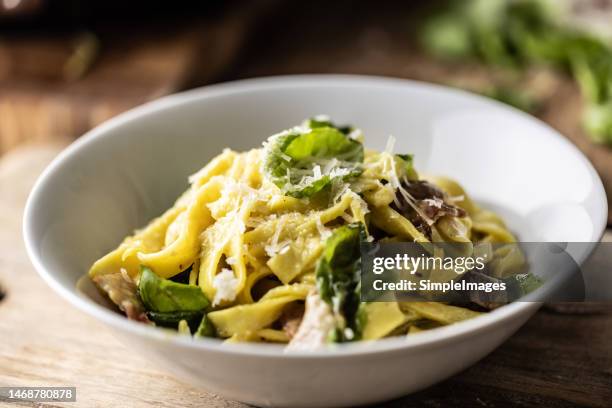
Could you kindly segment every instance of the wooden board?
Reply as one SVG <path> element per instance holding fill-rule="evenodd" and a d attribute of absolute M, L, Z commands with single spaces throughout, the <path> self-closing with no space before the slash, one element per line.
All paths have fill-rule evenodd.
<path fill-rule="evenodd" d="M 75 138 L 97 124 L 127 109 L 177 89 L 181 84 L 191 61 L 201 42 L 198 30 L 192 26 L 162 38 L 127 33 L 123 42 L 110 38 L 100 38 L 92 33 L 86 33 L 91 37 L 80 46 L 94 48 L 89 67 L 79 78 L 66 77 L 66 68 L 75 51 L 72 46 L 83 34 L 71 35 L 64 38 L 16 38 L 0 49 L 0 64 L 8 65 L 0 77 L 0 154 L 22 143 L 58 140 Z"/>
<path fill-rule="evenodd" d="M 0 161 L 0 283 L 7 295 L 0 302 L 0 386 L 77 386 L 77 403 L 54 404 L 50 406 L 110 407 L 114 406 L 155 407 L 241 407 L 245 406 L 193 388 L 180 382 L 117 341 L 107 327 L 74 308 L 52 291 L 37 275 L 28 261 L 22 242 L 21 221 L 24 202 L 34 180 L 47 163 L 58 151 L 58 147 L 40 146 L 14 150 Z M 478 364 L 453 378 L 419 393 L 389 402 L 387 407 L 415 407 L 480 406 L 484 407 L 527 406 L 565 407 L 576 406 L 607 407 L 612 399 L 612 309 L 605 313 L 586 315 L 566 315 L 543 310 L 506 343 Z M 608 270 L 612 265 L 612 259 L 607 259 Z"/>

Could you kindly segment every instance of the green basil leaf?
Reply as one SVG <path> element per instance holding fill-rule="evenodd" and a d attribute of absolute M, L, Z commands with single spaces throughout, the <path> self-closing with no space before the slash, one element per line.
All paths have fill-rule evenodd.
<path fill-rule="evenodd" d="M 337 125 L 327 118 L 314 117 L 306 120 L 303 124 L 305 127 L 312 129 L 324 127 L 328 127 L 333 128 L 338 130 L 342 133 L 346 135 L 350 134 L 354 129 L 352 126 L 348 125 L 341 126 Z"/>
<path fill-rule="evenodd" d="M 336 180 L 347 180 L 362 173 L 361 165 L 364 155 L 363 145 L 335 128 L 327 126 L 311 128 L 306 126 L 294 128 L 273 136 L 269 138 L 265 146 L 264 170 L 267 177 L 287 195 L 299 198 L 312 196 L 322 190 Z"/>
<path fill-rule="evenodd" d="M 182 320 L 186 320 L 191 328 L 197 327 L 197 325 L 201 318 L 203 312 L 189 311 L 165 312 L 157 312 L 149 311 L 146 316 L 157 325 L 162 327 L 177 328 L 180 321 Z"/>
<path fill-rule="evenodd" d="M 350 224 L 339 228 L 327 239 L 324 251 L 316 266 L 316 280 L 317 288 L 322 299 L 330 305 L 336 319 L 336 329 L 331 334 L 330 341 L 341 342 L 359 339 L 363 329 L 365 315 L 362 310 L 360 299 L 361 280 L 360 276 L 361 268 L 360 245 L 365 236 L 365 230 L 362 224 Z M 350 329 L 350 336 L 345 330 Z"/>
<path fill-rule="evenodd" d="M 213 324 L 206 314 L 204 314 L 201 320 L 199 325 L 194 334 L 194 337 L 216 337 L 216 330 Z"/>
<path fill-rule="evenodd" d="M 542 279 L 536 276 L 531 273 L 527 273 L 523 274 L 516 274 L 506 278 L 504 281 L 508 287 L 508 293 L 511 293 L 513 298 L 517 299 L 530 293 L 534 291 L 540 287 L 543 283 Z"/>
<path fill-rule="evenodd" d="M 209 301 L 198 286 L 183 284 L 160 278 L 149 268 L 142 266 L 139 285 L 139 293 L 145 307 L 148 311 L 165 313 L 170 312 L 198 312 L 207 309 L 210 305 Z"/>
<path fill-rule="evenodd" d="M 418 175 L 414 167 L 413 162 L 413 155 L 409 154 L 397 154 L 396 156 L 399 160 L 401 165 L 401 169 L 403 173 L 402 175 L 405 175 L 408 180 L 418 180 Z"/>
<path fill-rule="evenodd" d="M 583 124 L 591 139 L 596 142 L 612 144 L 612 48 L 605 38 L 576 29 L 565 22 L 562 9 L 554 6 L 554 2 L 539 0 L 506 1 L 502 0 L 467 0 L 460 2 L 447 2 L 448 6 L 428 19 L 421 31 L 422 45 L 433 55 L 450 57 L 475 58 L 485 63 L 509 67 L 520 72 L 531 64 L 546 65 L 569 71 L 578 83 L 586 103 L 583 113 Z M 478 90 L 484 94 L 527 111 L 537 110 L 539 102 L 526 93 L 521 92 L 520 86 L 509 72 L 506 76 L 509 81 L 505 86 L 502 80 L 497 82 L 500 89 Z"/>

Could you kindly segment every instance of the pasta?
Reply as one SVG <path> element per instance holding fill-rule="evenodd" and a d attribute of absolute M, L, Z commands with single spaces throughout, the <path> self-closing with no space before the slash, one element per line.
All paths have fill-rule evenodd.
<path fill-rule="evenodd" d="M 198 336 L 217 337 L 231 342 L 250 341 L 289 343 L 289 348 L 312 349 L 330 342 L 379 339 L 390 336 L 408 335 L 478 316 L 484 310 L 433 302 L 361 302 L 358 295 L 359 279 L 355 271 L 359 256 L 354 243 L 359 239 L 371 241 L 484 243 L 511 243 L 516 239 L 497 215 L 478 206 L 455 181 L 442 177 L 422 178 L 413 168 L 411 155 L 393 154 L 393 142 L 382 152 L 363 149 L 361 131 L 348 127 L 339 127 L 325 118 L 318 117 L 269 138 L 264 147 L 241 153 L 227 149 L 189 179 L 190 187 L 169 210 L 123 241 L 119 247 L 93 264 L 88 275 L 131 318 Z M 495 264 L 491 263 L 495 275 L 502 279 L 514 273 L 525 263 L 519 250 L 502 249 Z"/>

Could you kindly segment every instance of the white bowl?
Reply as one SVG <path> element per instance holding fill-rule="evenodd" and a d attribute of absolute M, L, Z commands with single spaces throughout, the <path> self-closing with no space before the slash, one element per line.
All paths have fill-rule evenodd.
<path fill-rule="evenodd" d="M 397 138 L 396 151 L 415 153 L 417 169 L 450 176 L 460 181 L 475 199 L 500 211 L 523 241 L 598 241 L 605 226 L 607 205 L 602 184 L 590 163 L 569 142 L 543 123 L 505 105 L 457 90 L 405 80 L 368 77 L 327 75 L 266 78 L 216 85 L 163 98 L 127 112 L 94 129 L 67 148 L 46 170 L 34 187 L 25 212 L 24 235 L 30 259 L 47 283 L 75 306 L 107 324 L 127 342 L 191 384 L 232 399 L 260 405 L 281 406 L 341 406 L 371 403 L 402 396 L 433 384 L 467 368 L 496 348 L 525 322 L 540 306 L 536 303 L 514 303 L 475 319 L 410 337 L 386 339 L 378 342 L 346 345 L 319 352 L 286 354 L 279 346 L 255 344 L 226 345 L 214 340 L 194 340 L 136 323 L 106 309 L 76 289 L 77 280 L 84 275 L 93 261 L 114 247 L 127 234 L 167 208 L 187 186 L 187 177 L 226 147 L 241 150 L 259 146 L 267 136 L 321 112 L 341 123 L 353 123 L 365 131 L 367 146 L 382 150 L 390 133 Z"/>

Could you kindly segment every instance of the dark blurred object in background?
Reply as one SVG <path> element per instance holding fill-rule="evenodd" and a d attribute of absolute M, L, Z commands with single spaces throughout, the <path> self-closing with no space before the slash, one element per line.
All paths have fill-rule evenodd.
<path fill-rule="evenodd" d="M 269 0 L 247 3 L 236 1 L 169 2 L 153 1 L 102 1 L 0 0 L 0 125 L 0 154 L 22 143 L 73 139 L 99 123 L 125 110 L 151 99 L 186 88 L 215 81 L 233 60 L 258 17 L 276 2 Z"/>
<path fill-rule="evenodd" d="M 120 1 L 115 0 L 0 0 L 0 20 L 4 29 L 8 25 L 35 28 L 48 27 L 72 29 L 79 26 L 102 23 L 106 21 L 117 22 L 125 21 L 130 22 L 141 22 L 152 19 L 163 20 L 175 18 L 183 18 L 201 15 L 211 15 L 233 5 L 237 0 L 212 1 L 214 0 L 192 2 L 184 1 L 177 1 L 173 2 L 154 0 L 147 1 L 143 0 Z"/>
<path fill-rule="evenodd" d="M 8 20 L 9 19 L 17 19 L 37 15 L 43 10 L 44 0 L 2 0 L 0 3 L 0 19 Z"/>

